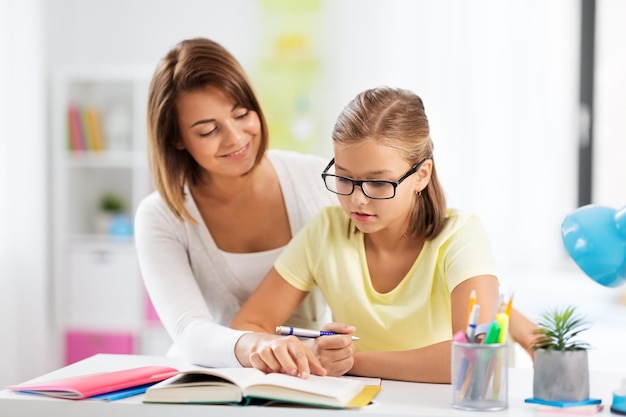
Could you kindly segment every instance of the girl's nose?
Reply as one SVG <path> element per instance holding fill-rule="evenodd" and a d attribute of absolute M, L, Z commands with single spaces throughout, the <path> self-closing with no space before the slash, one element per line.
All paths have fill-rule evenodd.
<path fill-rule="evenodd" d="M 363 204 L 368 202 L 369 198 L 364 194 L 362 189 L 360 185 L 355 185 L 354 189 L 351 195 L 350 194 L 351 202 L 356 205 L 359 204 Z"/>

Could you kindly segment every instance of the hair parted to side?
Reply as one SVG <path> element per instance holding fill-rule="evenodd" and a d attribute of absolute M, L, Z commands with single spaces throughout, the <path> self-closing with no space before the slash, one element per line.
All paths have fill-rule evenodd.
<path fill-rule="evenodd" d="M 356 145 L 369 140 L 397 149 L 410 165 L 414 165 L 425 158 L 431 158 L 433 166 L 430 181 L 421 194 L 415 196 L 415 203 L 406 236 L 418 235 L 430 239 L 436 237 L 444 227 L 446 220 L 446 201 L 443 189 L 437 177 L 433 155 L 434 146 L 430 136 L 429 124 L 421 98 L 412 91 L 387 87 L 379 87 L 361 92 L 347 105 L 337 119 L 332 135 L 334 144 L 344 146 Z"/>
<path fill-rule="evenodd" d="M 181 141 L 176 104 L 176 100 L 181 93 L 192 91 L 210 85 L 222 90 L 239 105 L 257 113 L 261 124 L 261 141 L 259 151 L 256 157 L 255 168 L 260 162 L 268 146 L 268 132 L 266 120 L 256 96 L 247 76 L 239 62 L 221 45 L 211 40 L 203 38 L 194 38 L 182 41 L 169 51 L 157 66 L 149 88 L 147 109 L 148 149 L 150 167 L 156 188 L 170 209 L 179 220 L 196 222 L 184 206 L 185 197 L 184 188 L 186 184 L 197 182 L 200 176 L 201 168 L 186 150 L 179 150 L 176 145 Z"/>

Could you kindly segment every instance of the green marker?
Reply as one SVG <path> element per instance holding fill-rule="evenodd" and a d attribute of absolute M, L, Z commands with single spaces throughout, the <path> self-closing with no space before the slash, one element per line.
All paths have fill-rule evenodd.
<path fill-rule="evenodd" d="M 485 344 L 491 344 L 498 343 L 501 327 L 499 323 L 495 321 L 493 321 L 490 325 L 487 334 L 485 338 Z"/>

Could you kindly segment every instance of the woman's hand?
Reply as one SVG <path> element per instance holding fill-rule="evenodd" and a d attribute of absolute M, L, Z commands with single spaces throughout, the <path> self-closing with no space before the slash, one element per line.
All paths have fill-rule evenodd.
<path fill-rule="evenodd" d="M 348 326 L 342 323 L 328 323 L 321 330 L 334 332 L 338 335 L 317 337 L 315 340 L 315 351 L 320 362 L 330 376 L 339 376 L 343 375 L 351 370 L 354 364 L 354 357 L 355 347 L 351 335 L 355 329 L 353 326 Z"/>
<path fill-rule="evenodd" d="M 253 367 L 266 372 L 278 372 L 300 377 L 306 379 L 311 374 L 323 376 L 328 373 L 313 352 L 308 348 L 295 336 L 279 336 L 261 333 L 251 332 L 241 336 L 235 347 L 235 352 L 238 359 L 243 366 Z"/>

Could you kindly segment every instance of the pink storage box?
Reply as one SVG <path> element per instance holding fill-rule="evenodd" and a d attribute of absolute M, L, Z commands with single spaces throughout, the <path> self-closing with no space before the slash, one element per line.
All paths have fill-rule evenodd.
<path fill-rule="evenodd" d="M 135 344 L 136 346 L 134 333 L 126 332 L 83 330 L 68 330 L 65 334 L 65 365 L 70 364 L 98 353 L 108 353 L 131 354 L 136 353 Z"/>

